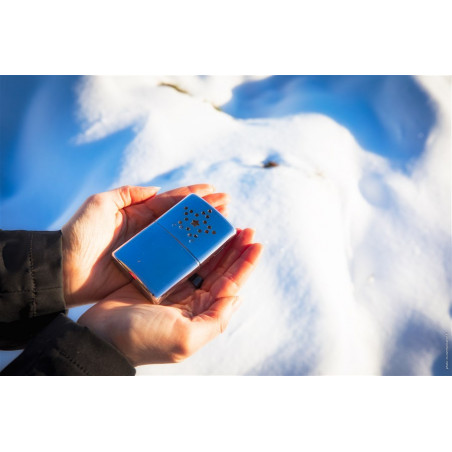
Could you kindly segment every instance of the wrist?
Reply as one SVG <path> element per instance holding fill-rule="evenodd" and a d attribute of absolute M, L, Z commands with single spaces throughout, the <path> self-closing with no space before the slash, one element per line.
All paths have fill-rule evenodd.
<path fill-rule="evenodd" d="M 62 229 L 62 269 L 63 289 L 64 297 L 67 307 L 72 307 L 78 305 L 75 295 L 74 296 L 75 291 L 73 286 L 75 277 L 77 270 L 73 265 L 74 260 L 72 256 L 70 242 L 68 235 L 64 226 Z"/>
<path fill-rule="evenodd" d="M 71 307 L 75 304 L 73 298 L 71 283 L 70 284 L 71 278 L 70 276 L 72 273 L 68 260 L 69 261 L 67 253 L 65 250 L 64 241 L 64 235 L 63 237 L 63 241 L 62 264 L 62 273 L 63 293 L 66 304 L 67 307 Z"/>
<path fill-rule="evenodd" d="M 115 307 L 104 306 L 104 309 L 99 310 L 97 304 L 87 311 L 79 318 L 77 323 L 82 326 L 87 327 L 90 331 L 103 340 L 108 343 L 120 352 L 127 360 L 131 365 L 135 367 L 140 364 L 138 360 L 134 358 L 133 353 L 129 352 L 134 348 L 127 345 L 130 341 L 128 329 L 124 325 L 123 319 L 119 318 L 114 311 Z"/>

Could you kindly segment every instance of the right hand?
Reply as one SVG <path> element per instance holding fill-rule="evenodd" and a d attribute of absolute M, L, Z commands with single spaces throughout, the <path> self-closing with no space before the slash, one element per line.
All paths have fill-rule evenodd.
<path fill-rule="evenodd" d="M 127 285 L 132 279 L 119 269 L 112 257 L 112 252 L 141 230 L 159 217 L 190 193 L 195 193 L 202 197 L 223 214 L 229 199 L 225 193 L 214 193 L 214 188 L 206 183 L 179 188 L 157 195 L 158 188 L 125 186 L 106 192 L 90 196 L 62 229 L 63 237 L 63 276 L 65 301 L 68 307 L 95 302 Z"/>

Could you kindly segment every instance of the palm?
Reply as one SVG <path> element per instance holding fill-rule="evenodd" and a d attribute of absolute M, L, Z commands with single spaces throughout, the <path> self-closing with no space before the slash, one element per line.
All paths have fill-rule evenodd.
<path fill-rule="evenodd" d="M 127 283 L 87 311 L 78 322 L 93 328 L 99 325 L 97 332 L 115 345 L 136 365 L 150 363 L 179 361 L 196 350 L 219 333 L 223 331 L 230 316 L 235 309 L 230 298 L 234 297 L 256 264 L 262 247 L 258 244 L 251 244 L 254 231 L 247 229 L 238 234 L 221 254 L 200 268 L 199 273 L 204 279 L 201 289 L 195 289 L 189 282 L 185 282 L 160 305 L 153 305 L 138 291 L 132 283 Z M 109 322 L 103 321 L 108 317 Z"/>
<path fill-rule="evenodd" d="M 90 197 L 73 217 L 63 228 L 63 244 L 65 273 L 71 276 L 65 282 L 65 295 L 69 306 L 97 301 L 127 284 L 130 280 L 115 264 L 111 256 L 112 252 L 126 241 L 161 215 L 187 195 L 194 192 L 203 197 L 221 212 L 227 200 L 226 194 L 212 194 L 213 188 L 207 185 L 194 185 L 173 190 L 154 197 L 156 191 L 152 188 L 126 187 Z"/>

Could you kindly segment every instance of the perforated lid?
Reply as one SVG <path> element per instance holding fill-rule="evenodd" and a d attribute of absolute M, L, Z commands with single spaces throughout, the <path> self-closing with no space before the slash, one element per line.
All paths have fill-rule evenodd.
<path fill-rule="evenodd" d="M 201 263 L 205 260 L 235 234 L 235 228 L 213 207 L 200 197 L 194 194 L 190 194 L 177 204 L 156 221 L 181 243 Z"/>

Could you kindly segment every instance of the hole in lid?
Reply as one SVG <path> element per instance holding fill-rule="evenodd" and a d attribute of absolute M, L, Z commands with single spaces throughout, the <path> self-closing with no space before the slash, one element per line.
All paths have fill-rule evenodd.
<path fill-rule="evenodd" d="M 209 230 L 207 229 L 206 228 L 205 233 L 209 233 Z"/>
<path fill-rule="evenodd" d="M 190 227 L 186 227 L 186 230 L 189 231 L 190 229 Z"/>
<path fill-rule="evenodd" d="M 212 213 L 212 209 L 209 209 L 208 212 L 211 213 Z"/>
<path fill-rule="evenodd" d="M 183 229 L 183 225 L 182 227 L 180 224 L 179 229 Z"/>
<path fill-rule="evenodd" d="M 210 216 L 208 215 L 206 215 L 206 218 L 210 218 Z"/>
<path fill-rule="evenodd" d="M 209 224 L 208 229 L 211 229 L 211 226 Z"/>
<path fill-rule="evenodd" d="M 207 221 L 205 220 L 204 219 L 203 224 L 207 224 Z"/>
<path fill-rule="evenodd" d="M 190 213 L 193 213 L 193 210 L 190 210 Z"/>
<path fill-rule="evenodd" d="M 181 222 L 179 219 L 178 224 L 182 224 L 182 220 Z"/>
<path fill-rule="evenodd" d="M 190 233 L 188 233 L 187 236 L 190 237 L 193 235 Z"/>
<path fill-rule="evenodd" d="M 198 238 L 198 235 L 195 234 L 194 237 L 197 238 Z"/>
<path fill-rule="evenodd" d="M 186 206 L 183 208 L 186 210 L 189 208 Z"/>
<path fill-rule="evenodd" d="M 205 211 L 202 211 L 202 214 L 205 215 Z"/>
<path fill-rule="evenodd" d="M 216 234 L 216 231 L 212 231 L 212 234 Z"/>
<path fill-rule="evenodd" d="M 202 230 L 200 229 L 198 229 L 198 232 L 202 232 Z"/>
<path fill-rule="evenodd" d="M 197 213 L 196 212 L 195 217 L 198 217 L 200 215 Z"/>
<path fill-rule="evenodd" d="M 189 221 L 188 220 L 187 216 L 186 218 L 184 218 L 185 221 Z"/>

